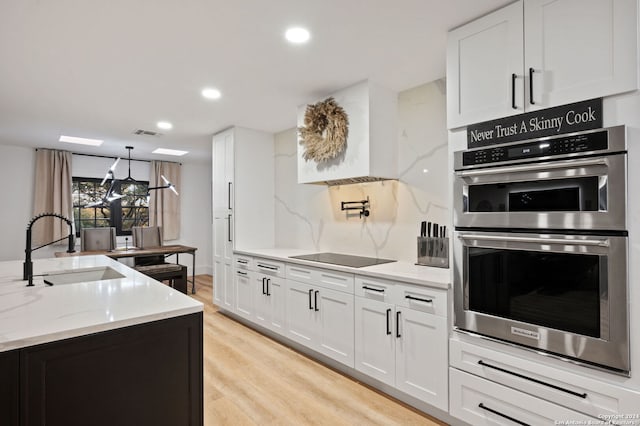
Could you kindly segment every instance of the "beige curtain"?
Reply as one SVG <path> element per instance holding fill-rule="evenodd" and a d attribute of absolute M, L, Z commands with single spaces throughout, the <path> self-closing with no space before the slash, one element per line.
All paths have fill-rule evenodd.
<path fill-rule="evenodd" d="M 36 149 L 33 213 L 34 216 L 45 213 L 57 213 L 73 221 L 72 194 L 72 153 L 65 151 L 42 149 Z M 32 230 L 32 240 L 33 246 L 44 244 L 68 236 L 69 228 L 65 222 L 57 218 L 43 218 L 36 222 Z M 59 242 L 66 245 L 66 240 Z"/>
<path fill-rule="evenodd" d="M 169 189 L 150 190 L 149 213 L 149 226 L 162 226 L 164 240 L 174 240 L 180 238 L 180 200 L 179 196 Z M 161 176 L 164 175 L 171 183 L 175 185 L 177 192 L 181 191 L 180 177 L 181 167 L 179 163 L 156 161 L 151 161 L 151 167 L 149 185 L 151 187 L 157 187 L 166 185 Z"/>

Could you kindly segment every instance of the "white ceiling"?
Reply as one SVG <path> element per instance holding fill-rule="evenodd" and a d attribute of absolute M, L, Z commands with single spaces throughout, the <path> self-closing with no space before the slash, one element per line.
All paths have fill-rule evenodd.
<path fill-rule="evenodd" d="M 445 76 L 446 31 L 512 1 L 508 0 L 113 0 L 0 0 L 0 144 L 40 147 L 55 147 L 79 152 L 126 156 L 125 145 L 134 145 L 134 158 L 168 158 L 149 153 L 158 146 L 191 151 L 182 160 L 210 159 L 210 135 L 233 124 L 277 133 L 296 126 L 296 107 L 364 79 L 371 79 L 398 92 Z M 311 42 L 303 46 L 290 45 L 283 39 L 284 30 L 292 25 L 305 26 L 312 32 Z M 57 143 L 60 134 L 102 139 L 106 142 L 97 148 Z M 158 137 L 132 135 L 134 129 L 158 130 L 154 124 L 160 120 L 172 121 L 174 128 Z M 219 87 L 224 97 L 212 102 L 200 97 L 202 87 Z"/>

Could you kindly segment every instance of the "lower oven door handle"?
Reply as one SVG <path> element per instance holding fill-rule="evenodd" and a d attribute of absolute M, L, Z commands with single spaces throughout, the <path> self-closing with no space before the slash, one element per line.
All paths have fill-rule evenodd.
<path fill-rule="evenodd" d="M 517 242 L 541 244 L 554 244 L 573 245 L 592 246 L 609 247 L 609 239 L 599 240 L 574 240 L 554 238 L 534 238 L 524 237 L 502 236 L 494 236 L 470 234 L 458 234 L 458 239 L 470 240 L 472 239 L 486 241 Z"/>
<path fill-rule="evenodd" d="M 527 164 L 502 167 L 488 168 L 476 170 L 468 170 L 456 172 L 457 176 L 464 178 L 469 177 L 491 175 L 495 174 L 529 172 L 534 171 L 548 171 L 551 169 L 570 169 L 578 167 L 608 165 L 606 158 L 594 158 L 596 159 L 574 160 L 541 163 L 537 164 Z"/>

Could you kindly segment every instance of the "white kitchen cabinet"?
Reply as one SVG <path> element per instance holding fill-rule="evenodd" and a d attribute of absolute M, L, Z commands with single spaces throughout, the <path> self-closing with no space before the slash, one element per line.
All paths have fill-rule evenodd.
<path fill-rule="evenodd" d="M 527 352 L 525 357 L 517 353 L 523 350 L 510 348 L 510 353 L 493 349 L 486 346 L 487 342 L 476 344 L 451 338 L 450 345 L 450 366 L 484 379 L 483 383 L 495 382 L 520 392 L 532 395 L 536 397 L 594 417 L 600 415 L 613 416 L 620 413 L 629 413 L 636 409 L 640 398 L 637 392 L 588 376 L 589 369 L 569 364 L 563 369 L 550 366 L 547 360 L 537 361 L 532 359 L 532 355 Z"/>
<path fill-rule="evenodd" d="M 316 315 L 314 311 L 313 286 L 291 280 L 287 280 L 286 293 L 286 301 L 287 311 L 286 313 L 287 335 L 290 339 L 313 349 L 317 340 L 316 333 Z"/>
<path fill-rule="evenodd" d="M 284 275 L 285 267 L 283 263 L 279 262 L 267 261 L 263 259 L 255 259 L 254 266 L 256 270 L 253 277 L 254 314 L 254 322 L 277 333 L 281 334 L 285 334 L 286 288 Z"/>
<path fill-rule="evenodd" d="M 393 329 L 395 314 L 395 305 L 377 300 L 368 299 L 361 297 L 355 297 L 355 368 L 360 371 L 378 380 L 391 386 L 395 386 L 395 372 L 396 368 L 395 343 L 396 338 Z"/>
<path fill-rule="evenodd" d="M 448 331 L 446 318 L 410 309 L 398 307 L 396 311 L 396 327 L 398 328 L 396 336 L 396 387 L 402 391 L 441 409 L 446 410 L 448 405 L 447 369 L 448 357 L 447 345 Z"/>
<path fill-rule="evenodd" d="M 637 0 L 524 0 L 524 26 L 525 78 L 530 80 L 531 87 L 526 87 L 527 98 L 526 103 L 529 110 L 538 109 L 635 90 L 637 86 Z M 528 91 L 532 86 L 533 92 Z"/>
<path fill-rule="evenodd" d="M 255 279 L 254 272 L 237 269 L 236 268 L 234 277 L 236 297 L 235 313 L 247 319 L 253 320 L 255 315 L 254 310 L 254 298 L 253 283 Z"/>
<path fill-rule="evenodd" d="M 213 223 L 214 293 L 214 302 L 220 305 L 224 287 L 233 287 L 235 280 L 233 274 L 227 274 L 223 271 L 233 269 L 233 250 L 250 248 L 274 246 L 274 156 L 273 135 L 248 129 L 234 127 L 213 135 L 212 158 Z"/>
<path fill-rule="evenodd" d="M 447 81 L 448 127 L 453 128 L 525 112 L 635 90 L 637 86 L 637 0 L 522 0 L 449 32 L 447 52 Z"/>
<path fill-rule="evenodd" d="M 235 296 L 233 270 L 232 264 L 228 262 L 214 258 L 214 278 L 213 283 L 214 287 L 213 292 L 214 303 L 220 308 L 221 308 L 233 311 L 235 308 Z"/>
<path fill-rule="evenodd" d="M 450 32 L 447 41 L 447 119 L 449 128 L 459 127 L 468 124 L 516 114 L 524 112 L 523 93 L 524 88 L 522 76 L 524 59 L 522 40 L 523 28 L 523 9 L 522 2 L 516 2 Z"/>
<path fill-rule="evenodd" d="M 448 366 L 448 332 L 446 312 L 447 300 L 446 291 L 408 285 L 365 277 L 356 277 L 355 362 L 356 369 L 436 407 L 447 410 L 448 402 L 447 370 Z"/>
<path fill-rule="evenodd" d="M 325 288 L 316 284 L 309 284 L 287 279 L 286 315 L 287 337 L 350 367 L 354 367 L 354 295 Z"/>
<path fill-rule="evenodd" d="M 314 293 L 314 310 L 316 314 L 317 328 L 317 341 L 319 352 L 353 368 L 354 364 L 354 295 L 324 288 L 315 288 Z"/>
<path fill-rule="evenodd" d="M 562 421 L 572 421 L 576 424 L 597 424 L 597 419 L 514 390 L 510 388 L 491 382 L 455 369 L 450 368 L 450 386 L 451 390 L 450 403 L 450 414 L 472 425 L 499 425 L 510 426 L 515 424 L 526 425 L 552 425 Z"/>

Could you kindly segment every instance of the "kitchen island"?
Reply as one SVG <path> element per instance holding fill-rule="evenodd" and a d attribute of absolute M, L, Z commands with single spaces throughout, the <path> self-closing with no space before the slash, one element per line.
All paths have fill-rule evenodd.
<path fill-rule="evenodd" d="M 0 418 L 7 419 L 10 425 L 46 424 L 50 425 L 103 424 L 169 425 L 173 424 L 198 425 L 203 423 L 202 386 L 202 304 L 167 286 L 104 256 L 86 256 L 82 257 L 35 260 L 34 265 L 34 287 L 27 287 L 22 278 L 22 261 L 0 262 L 0 411 Z"/>

